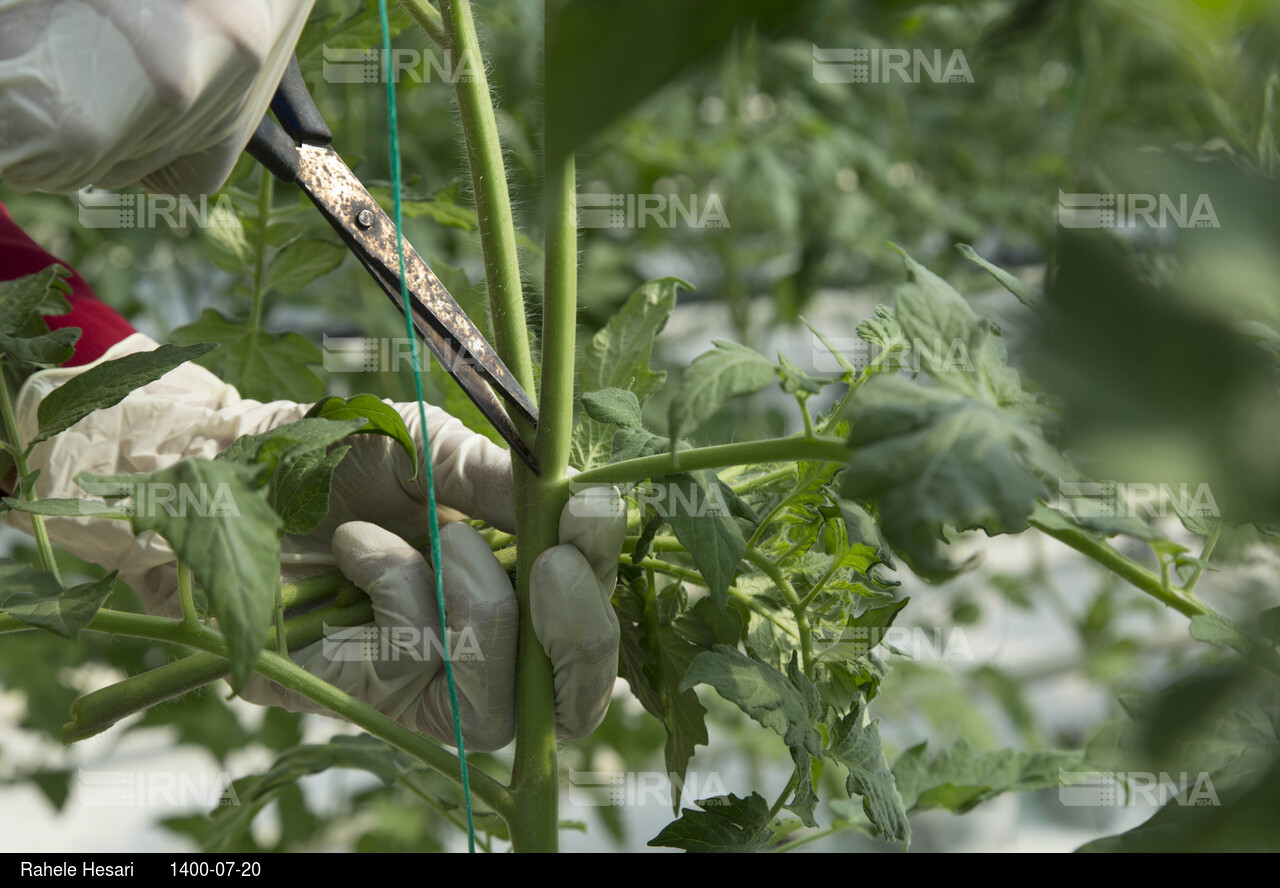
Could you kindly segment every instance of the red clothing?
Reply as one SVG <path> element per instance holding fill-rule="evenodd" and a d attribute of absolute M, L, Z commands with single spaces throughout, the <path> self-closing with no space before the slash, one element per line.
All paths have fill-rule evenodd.
<path fill-rule="evenodd" d="M 64 366 L 84 365 L 101 357 L 111 346 L 137 331 L 121 315 L 99 300 L 85 281 L 72 269 L 71 293 L 66 296 L 72 311 L 63 315 L 44 317 L 51 330 L 78 326 L 82 331 L 73 356 Z M 0 202 L 0 280 L 10 280 L 37 272 L 55 263 L 66 265 L 39 247 L 13 220 L 4 205 Z"/>

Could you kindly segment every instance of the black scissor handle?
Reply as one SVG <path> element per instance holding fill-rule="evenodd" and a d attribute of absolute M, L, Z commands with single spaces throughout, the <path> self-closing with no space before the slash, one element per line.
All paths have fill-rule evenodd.
<path fill-rule="evenodd" d="M 290 60 L 269 107 L 277 119 L 273 121 L 269 115 L 264 116 L 249 143 L 246 150 L 280 181 L 290 183 L 296 181 L 298 171 L 297 144 L 328 145 L 332 140 L 332 134 L 307 88 L 295 55 Z"/>
<path fill-rule="evenodd" d="M 286 133 L 299 143 L 318 145 L 326 145 L 332 142 L 332 134 L 308 90 L 295 55 L 290 59 L 270 106 Z"/>

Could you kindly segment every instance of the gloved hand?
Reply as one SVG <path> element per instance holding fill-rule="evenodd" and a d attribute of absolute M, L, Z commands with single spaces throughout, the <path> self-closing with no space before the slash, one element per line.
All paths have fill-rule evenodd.
<path fill-rule="evenodd" d="M 296 663 L 408 726 L 452 744 L 453 732 L 443 667 L 433 576 L 428 562 L 404 540 L 426 533 L 425 468 L 417 473 L 402 448 L 388 437 L 364 434 L 345 440 L 353 448 L 335 472 L 329 514 L 311 535 L 282 539 L 282 576 L 294 580 L 316 570 L 315 562 L 331 557 L 350 580 L 370 594 L 375 614 L 373 644 L 364 647 L 336 636 L 289 653 Z M 80 473 L 124 474 L 156 471 L 190 456 L 211 458 L 243 434 L 256 434 L 303 417 L 310 404 L 247 401 L 201 366 L 185 364 L 32 450 L 30 467 L 42 470 L 35 487 L 39 498 L 86 496 L 73 479 Z M 555 670 L 558 733 L 566 740 L 590 734 L 605 716 L 617 666 L 619 628 L 610 602 L 626 525 L 624 504 L 611 487 L 576 492 L 560 518 L 560 544 L 541 554 L 531 572 L 531 620 Z M 508 744 L 514 733 L 517 601 L 506 575 L 477 530 L 456 522 L 441 528 L 443 584 L 465 742 L 479 751 Z M 426 408 L 437 499 L 441 505 L 508 530 L 515 529 L 510 454 L 437 408 Z M 176 560 L 169 544 L 152 531 L 135 536 L 127 522 L 81 517 L 45 518 L 51 539 L 72 553 L 119 573 L 154 615 L 178 616 Z M 50 391 L 87 367 L 42 370 L 27 379 L 17 397 L 16 412 L 23 441 L 35 436 L 38 404 Z M 309 701 L 257 677 L 245 689 L 244 698 L 300 711 L 323 711 Z M 157 347 L 148 337 L 136 333 L 111 348 L 101 361 Z M 416 404 L 396 405 L 425 457 Z M 5 521 L 30 532 L 29 516 L 11 511 Z"/>
<path fill-rule="evenodd" d="M 0 3 L 0 181 L 21 190 L 70 191 L 90 185 L 116 189 L 139 182 L 153 192 L 194 196 L 213 193 L 224 182 L 268 106 L 315 0 L 11 0 Z"/>

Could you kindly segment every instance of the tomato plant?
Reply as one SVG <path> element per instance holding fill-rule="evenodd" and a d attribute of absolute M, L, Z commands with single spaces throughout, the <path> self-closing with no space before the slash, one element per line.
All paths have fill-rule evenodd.
<path fill-rule="evenodd" d="M 1109 4 L 996 4 L 985 14 L 918 5 L 917 21 L 871 5 L 841 38 L 905 39 L 919 25 L 1016 57 L 1054 38 L 1082 53 L 1069 97 L 1059 68 L 1041 68 L 1022 85 L 1033 106 L 1002 129 L 1005 145 L 1031 145 L 992 161 L 994 112 L 922 83 L 915 99 L 934 137 L 915 147 L 886 118 L 903 112 L 904 92 L 838 92 L 816 74 L 826 12 L 786 1 L 727 4 L 547 2 L 543 23 L 523 4 L 495 4 L 487 61 L 468 0 L 402 0 L 396 28 L 468 75 L 408 88 L 405 116 L 427 134 L 405 154 L 429 182 L 465 166 L 464 181 L 408 197 L 412 234 L 445 282 L 487 330 L 519 382 L 539 397 L 538 476 L 516 463 L 517 534 L 483 528 L 499 560 L 515 574 L 521 609 L 516 743 L 508 756 L 477 756 L 471 779 L 483 849 L 556 850 L 562 824 L 562 756 L 589 766 L 609 750 L 632 766 L 660 748 L 663 773 L 683 784 L 717 717 L 787 759 L 781 783 L 733 786 L 681 808 L 648 844 L 690 850 L 782 850 L 853 833 L 908 845 L 914 816 L 935 808 L 962 814 L 1001 794 L 1060 789 L 1067 773 L 1180 770 L 1213 778 L 1215 805 L 1167 804 L 1146 824 L 1093 847 L 1275 848 L 1280 777 L 1280 662 L 1274 590 L 1238 601 L 1199 595 L 1201 578 L 1255 546 L 1274 547 L 1280 477 L 1270 457 L 1276 421 L 1277 308 L 1256 294 L 1276 232 L 1275 68 L 1231 29 L 1276 27 L 1262 11 L 1212 21 L 1227 35 L 1207 45 L 1187 23 L 1169 61 Z M 37 699 L 28 720 L 71 743 L 146 711 L 141 724 L 215 725 L 225 748 L 257 741 L 280 753 L 270 769 L 235 783 L 238 805 L 172 823 L 211 850 L 254 847 L 253 818 L 273 801 L 301 836 L 320 827 L 296 785 L 329 767 L 367 769 L 384 783 L 359 801 L 415 825 L 408 838 L 370 831 L 356 847 L 423 849 L 459 823 L 456 755 L 299 669 L 284 654 L 319 639 L 324 627 L 367 624 L 371 605 L 335 573 L 279 585 L 279 534 L 313 529 L 336 462 L 319 457 L 353 432 L 402 433 L 370 411 L 319 415 L 208 461 L 191 460 L 152 477 L 225 483 L 242 506 L 237 516 L 139 518 L 95 501 L 37 501 L 26 459 L 33 446 L 186 361 L 195 359 L 252 398 L 320 401 L 329 392 L 403 392 L 387 374 L 325 375 L 315 343 L 288 328 L 289 312 L 313 300 L 371 337 L 394 337 L 397 323 L 310 210 L 245 161 L 225 189 L 238 223 L 202 231 L 226 306 L 173 331 L 171 347 L 101 365 L 45 400 L 36 438 L 19 441 L 9 391 L 2 406 L 20 490 L 5 507 L 31 515 L 38 564 L 6 560 L 0 649 L 33 643 L 79 662 L 103 658 L 129 677 L 78 697 L 52 677 L 8 679 Z M 880 730 L 915 669 L 887 639 L 917 601 L 973 575 L 973 541 L 1021 534 L 1051 537 L 1090 561 L 1106 579 L 1082 616 L 1065 604 L 1094 670 L 1118 689 L 1135 653 L 1112 617 L 1139 596 L 1179 615 L 1207 649 L 1084 743 L 1043 743 L 1017 682 L 992 665 L 973 671 L 1023 729 L 1021 747 L 948 734 L 902 749 Z M 568 749 L 556 743 L 552 673 L 527 616 L 530 566 L 557 538 L 556 517 L 577 487 L 616 484 L 632 508 L 613 603 L 622 631 L 619 671 L 628 691 L 598 735 Z M 1208 151 L 1133 179 L 1207 193 L 1241 238 L 1228 248 L 1214 226 L 1179 231 L 1177 245 L 1054 227 L 1018 190 L 1081 175 L 1074 140 L 1132 135 L 1097 96 L 1109 84 L 1145 110 L 1139 131 L 1151 140 L 1219 136 L 1238 149 L 1228 161 Z M 681 368 L 659 369 L 657 338 L 701 290 L 662 265 L 664 229 L 582 234 L 578 204 L 584 166 L 638 194 L 675 175 L 725 177 L 738 189 L 732 225 L 697 231 L 681 248 L 717 258 L 723 275 L 706 286 L 724 299 L 737 341 L 722 339 Z M 88 513 L 160 533 L 179 555 L 184 620 L 145 616 L 114 579 L 53 551 L 43 520 Z M 67 359 L 69 342 L 32 321 L 58 312 L 60 277 L 53 271 L 0 285 L 1 347 L 10 383 Z M 253 735 L 202 689 L 229 675 L 237 688 L 255 674 L 280 683 L 367 733 L 302 746 L 295 718 L 273 710 Z M 1165 517 L 1072 510 L 1068 493 L 1120 478 L 1208 483 L 1214 505 L 1184 496 Z M 892 295 L 847 331 L 802 320 L 820 287 L 847 284 L 849 254 L 870 283 L 890 282 Z M 371 43 L 377 4 L 350 13 L 317 11 L 298 49 L 304 72 L 314 72 L 332 42 Z M 806 324 L 814 354 L 763 353 L 750 271 L 792 257 L 765 289 L 778 322 Z M 1184 117 L 1165 100 L 1187 84 L 1182 60 L 1231 48 L 1244 85 L 1231 96 L 1198 84 L 1200 103 Z M 984 257 L 989 226 L 1048 259 L 1042 286 Z M 965 297 L 994 283 L 1007 292 L 1019 343 Z M 1096 40 L 1110 25 L 1136 41 L 1156 75 L 1116 74 L 1124 53 Z M 440 368 L 431 368 L 432 397 L 482 433 L 484 422 Z M 990 580 L 1011 602 L 1058 594 L 1042 571 Z M 654 102 L 681 75 L 718 84 L 696 102 Z M 351 111 L 351 143 L 367 128 L 361 101 L 317 82 L 318 95 Z M 309 295 L 338 279 L 358 294 L 325 300 Z M 520 40 L 543 27 L 542 71 Z M 1014 88 L 993 76 L 977 94 L 994 101 Z M 104 646 L 98 635 L 147 639 L 137 647 Z M 917 228 L 944 232 L 947 250 L 933 249 Z M 763 125 L 786 99 L 789 128 Z M 1089 182 L 1122 182 L 1110 168 Z M 188 709 L 160 705 L 185 693 Z"/>

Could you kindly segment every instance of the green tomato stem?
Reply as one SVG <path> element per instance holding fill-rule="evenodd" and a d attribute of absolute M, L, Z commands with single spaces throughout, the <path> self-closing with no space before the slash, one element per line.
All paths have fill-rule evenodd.
<path fill-rule="evenodd" d="M 265 649 L 259 653 L 254 669 L 261 675 L 319 704 L 340 717 L 399 748 L 456 783 L 460 781 L 457 757 L 432 740 L 401 725 L 350 695 L 312 675 L 286 658 Z M 225 660 L 230 658 L 226 640 L 220 633 L 204 625 L 194 637 L 181 621 L 101 609 L 85 629 L 112 635 L 143 638 L 187 646 Z M 471 776 L 471 791 L 510 824 L 515 803 L 507 788 L 489 776 L 473 769 Z M 11 616 L 0 614 L 0 634 L 31 629 Z"/>
<path fill-rule="evenodd" d="M 811 630 L 805 609 L 795 589 L 775 561 L 754 548 L 748 548 L 745 555 L 746 560 L 762 570 L 773 582 L 782 594 L 792 612 L 798 627 L 802 663 L 802 667 L 806 675 L 812 675 L 812 665 Z"/>
<path fill-rule="evenodd" d="M 434 43 L 443 48 L 447 46 L 447 37 L 441 13 L 425 0 L 400 0 L 400 4 L 426 33 Z"/>
<path fill-rule="evenodd" d="M 8 382 L 0 367 L 0 409 L 7 432 L 7 440 L 13 447 L 13 453 L 19 481 L 30 473 L 27 455 L 20 440 L 19 429 L 8 386 Z M 46 571 L 50 573 L 61 584 L 62 580 L 44 520 L 44 516 L 31 512 L 30 518 L 41 566 Z M 36 495 L 33 488 L 21 497 L 29 501 L 36 501 Z"/>
<path fill-rule="evenodd" d="M 725 444 L 682 450 L 676 455 L 667 452 L 613 463 L 588 470 L 574 477 L 575 484 L 596 483 L 631 483 L 680 471 L 690 471 L 740 465 L 749 465 L 806 460 L 820 460 L 844 464 L 849 461 L 850 451 L 844 440 L 838 437 L 821 435 L 810 438 L 801 435 L 759 441 Z"/>

